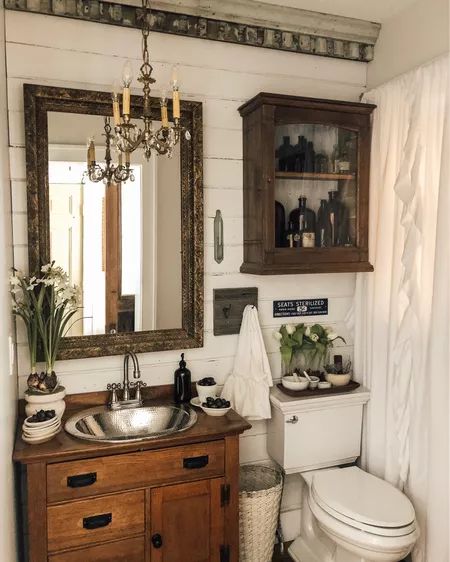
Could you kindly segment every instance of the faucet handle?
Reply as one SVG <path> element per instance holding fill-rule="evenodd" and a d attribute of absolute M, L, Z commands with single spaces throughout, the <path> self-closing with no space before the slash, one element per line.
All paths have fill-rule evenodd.
<path fill-rule="evenodd" d="M 110 383 L 108 384 L 107 385 L 107 390 L 111 391 L 110 404 L 114 404 L 118 402 L 117 391 L 121 389 L 121 384 L 119 383 Z"/>
<path fill-rule="evenodd" d="M 146 387 L 147 385 L 144 381 L 138 380 L 134 383 L 132 383 L 134 388 L 136 388 L 135 399 L 135 400 L 142 401 L 141 390 L 141 388 Z"/>

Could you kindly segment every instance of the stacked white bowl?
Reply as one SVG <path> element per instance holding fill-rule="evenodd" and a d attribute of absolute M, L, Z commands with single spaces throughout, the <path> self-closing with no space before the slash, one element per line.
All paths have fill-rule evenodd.
<path fill-rule="evenodd" d="M 26 443 L 33 444 L 39 444 L 50 440 L 61 430 L 61 419 L 58 417 L 53 410 L 53 417 L 40 415 L 41 421 L 39 418 L 39 412 L 35 415 L 27 417 L 24 422 L 22 428 L 22 438 Z"/>

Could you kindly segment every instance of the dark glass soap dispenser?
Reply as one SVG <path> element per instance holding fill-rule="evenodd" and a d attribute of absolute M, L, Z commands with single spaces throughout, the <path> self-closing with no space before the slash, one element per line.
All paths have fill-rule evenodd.
<path fill-rule="evenodd" d="M 191 373 L 189 369 L 187 369 L 185 360 L 184 359 L 184 352 L 181 355 L 181 360 L 179 363 L 179 368 L 175 371 L 174 376 L 174 399 L 176 403 L 189 402 L 191 399 Z"/>

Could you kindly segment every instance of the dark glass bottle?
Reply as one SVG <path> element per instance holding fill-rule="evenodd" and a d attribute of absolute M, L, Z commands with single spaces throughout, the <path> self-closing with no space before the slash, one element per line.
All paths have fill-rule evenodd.
<path fill-rule="evenodd" d="M 314 145 L 312 141 L 308 141 L 305 156 L 305 166 L 304 171 L 308 173 L 313 173 L 315 170 L 315 154 Z"/>
<path fill-rule="evenodd" d="M 276 150 L 276 158 L 278 158 L 278 171 L 294 171 L 295 167 L 295 148 L 291 145 L 289 136 L 283 136 L 283 142 L 281 146 Z"/>
<path fill-rule="evenodd" d="M 339 191 L 328 191 L 328 216 L 330 223 L 330 246 L 343 246 L 347 241 L 346 233 L 348 228 L 347 229 L 346 219 L 348 223 L 348 216 L 345 207 L 339 199 Z"/>
<path fill-rule="evenodd" d="M 186 368 L 186 363 L 184 360 L 184 352 L 181 355 L 181 360 L 179 363 L 179 368 L 175 371 L 174 376 L 174 399 L 176 403 L 189 402 L 192 396 L 191 393 L 191 374 L 190 370 Z"/>
<path fill-rule="evenodd" d="M 307 139 L 302 135 L 298 137 L 298 144 L 294 146 L 295 152 L 295 172 L 305 172 L 305 161 L 307 146 Z"/>
<path fill-rule="evenodd" d="M 295 228 L 294 223 L 295 222 L 291 221 L 289 223 L 288 229 L 286 233 L 286 242 L 287 247 L 292 248 L 296 247 L 295 246 L 295 235 L 297 234 L 298 241 L 299 239 L 298 233 Z"/>
<path fill-rule="evenodd" d="M 275 247 L 284 247 L 286 244 L 285 217 L 285 210 L 283 205 L 279 201 L 275 201 Z"/>
<path fill-rule="evenodd" d="M 319 208 L 317 214 L 316 237 L 316 247 L 327 247 L 331 245 L 330 243 L 331 227 L 328 212 L 328 203 L 326 199 L 321 199 Z"/>
<path fill-rule="evenodd" d="M 315 232 L 315 215 L 314 211 L 306 207 L 307 198 L 302 196 L 303 197 L 299 197 L 299 207 L 290 212 L 289 220 L 293 223 L 295 231 L 299 233 L 301 239 L 303 232 Z"/>

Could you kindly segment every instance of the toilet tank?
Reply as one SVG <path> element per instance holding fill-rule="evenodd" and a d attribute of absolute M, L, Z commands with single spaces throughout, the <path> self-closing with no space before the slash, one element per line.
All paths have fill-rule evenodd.
<path fill-rule="evenodd" d="M 355 461 L 359 457 L 361 448 L 362 422 L 364 405 L 369 401 L 369 393 L 367 389 L 360 387 L 351 393 L 313 397 L 293 398 L 284 394 L 280 389 L 274 388 L 271 393 L 272 417 L 268 425 L 268 454 L 288 473 L 301 472 L 321 468 L 336 466 Z"/>

